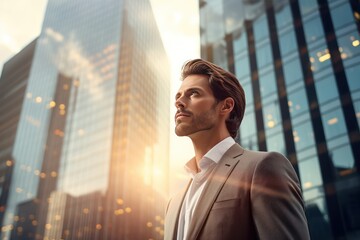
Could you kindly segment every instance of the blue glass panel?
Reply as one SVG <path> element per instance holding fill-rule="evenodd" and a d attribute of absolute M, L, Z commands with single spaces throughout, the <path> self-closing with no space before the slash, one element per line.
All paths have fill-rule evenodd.
<path fill-rule="evenodd" d="M 277 127 L 281 125 L 281 119 L 278 101 L 274 101 L 270 103 L 263 107 L 263 113 L 265 129 L 269 130 L 270 129 Z"/>
<path fill-rule="evenodd" d="M 274 151 L 279 152 L 283 154 L 286 154 L 286 151 L 284 141 L 283 132 L 281 131 L 280 133 L 267 137 L 266 136 L 267 150 L 270 151 Z"/>
<path fill-rule="evenodd" d="M 333 75 L 329 75 L 331 76 L 327 76 L 326 78 L 319 81 L 316 81 L 315 84 L 318 100 L 320 104 L 328 101 L 334 99 L 338 98 L 338 92 L 334 77 Z"/>
<path fill-rule="evenodd" d="M 240 36 L 234 39 L 233 46 L 235 55 L 240 52 L 245 51 L 247 52 L 247 35 L 245 31 L 241 31 Z"/>
<path fill-rule="evenodd" d="M 349 33 L 343 36 L 339 36 L 338 40 L 339 50 L 341 54 L 341 57 L 345 63 L 346 65 L 346 61 L 350 60 L 360 62 L 360 39 L 359 35 L 356 30 L 354 30 Z"/>
<path fill-rule="evenodd" d="M 245 84 L 244 83 L 243 87 L 245 94 L 246 100 L 246 104 L 248 105 L 253 103 L 253 95 L 252 86 L 251 82 L 249 82 Z"/>
<path fill-rule="evenodd" d="M 360 101 L 358 100 L 359 101 L 355 101 L 353 102 L 354 106 L 357 119 L 359 127 L 360 127 Z"/>
<path fill-rule="evenodd" d="M 293 125 L 293 134 L 296 150 L 297 152 L 308 147 L 313 146 L 315 145 L 313 129 L 310 121 L 309 121 L 299 125 Z"/>
<path fill-rule="evenodd" d="M 258 136 L 254 135 L 253 136 L 246 138 L 241 138 L 241 145 L 245 148 L 251 150 L 258 150 L 257 137 Z"/>
<path fill-rule="evenodd" d="M 306 40 L 308 44 L 309 44 L 319 39 L 324 37 L 324 33 L 320 17 L 316 17 L 312 19 L 311 20 L 304 23 L 304 28 Z"/>
<path fill-rule="evenodd" d="M 332 158 L 333 164 L 336 169 L 341 172 L 342 171 L 347 169 L 351 169 L 355 167 L 354 164 L 354 160 L 353 155 L 351 149 L 349 145 L 345 145 L 345 146 L 335 149 L 331 149 L 329 150 L 331 158 Z"/>
<path fill-rule="evenodd" d="M 323 124 L 325 132 L 325 135 L 328 140 L 332 139 L 338 135 L 346 133 L 346 128 L 343 115 L 341 109 L 337 109 L 335 110 L 330 112 L 322 115 Z"/>
<path fill-rule="evenodd" d="M 354 20 L 353 14 L 350 6 L 348 2 L 346 2 L 340 6 L 330 10 L 333 21 L 333 22 L 335 29 L 338 29 L 345 25 L 353 24 L 355 23 Z"/>
<path fill-rule="evenodd" d="M 256 126 L 255 115 L 253 111 L 249 112 L 246 112 L 240 127 L 241 137 L 244 138 L 251 136 L 255 134 L 256 134 Z"/>
<path fill-rule="evenodd" d="M 309 52 L 309 53 L 311 65 L 311 70 L 312 70 L 314 74 L 314 78 L 317 79 L 322 76 L 319 75 L 322 71 L 326 71 L 326 74 L 332 73 L 332 69 L 329 51 L 328 50 L 325 46 L 321 46 Z"/>
<path fill-rule="evenodd" d="M 304 112 L 308 110 L 308 103 L 306 93 L 304 88 L 301 88 L 289 94 L 288 95 L 288 104 L 290 113 L 293 118 Z"/>
<path fill-rule="evenodd" d="M 288 26 L 293 21 L 291 13 L 289 4 L 287 2 L 286 5 L 282 7 L 282 8 L 277 11 L 275 16 L 276 18 L 276 22 L 278 30 L 280 30 L 284 27 Z"/>
<path fill-rule="evenodd" d="M 268 38 L 269 34 L 268 26 L 267 21 L 266 15 L 263 15 L 255 21 L 253 27 L 254 30 L 255 42 L 259 43 L 258 42 L 263 39 Z"/>
<path fill-rule="evenodd" d="M 276 84 L 275 76 L 273 71 L 271 71 L 265 74 L 259 74 L 260 89 L 261 95 L 262 97 L 267 96 L 270 94 L 276 94 L 277 85 Z"/>
<path fill-rule="evenodd" d="M 269 44 L 267 44 L 263 46 L 256 49 L 256 55 L 258 66 L 258 68 L 261 68 L 266 66 L 271 63 L 272 63 L 272 53 L 271 48 Z"/>
<path fill-rule="evenodd" d="M 317 1 L 315 0 L 300 0 L 302 1 L 298 1 L 300 5 L 300 8 L 302 15 L 305 15 L 310 12 L 316 9 L 318 5 L 317 6 Z"/>
<path fill-rule="evenodd" d="M 296 81 L 302 81 L 303 76 L 302 73 L 300 62 L 298 58 L 295 58 L 295 59 L 289 62 L 284 62 L 283 65 L 283 70 L 286 84 L 289 85 L 290 85 Z"/>
<path fill-rule="evenodd" d="M 279 40 L 281 55 L 284 56 L 295 51 L 297 51 L 297 44 L 295 34 L 293 30 L 291 30 L 279 36 Z"/>
<path fill-rule="evenodd" d="M 319 162 L 317 156 L 312 158 L 305 161 L 298 162 L 299 168 L 301 184 L 304 191 L 305 190 L 322 184 L 321 174 L 320 169 Z"/>
<path fill-rule="evenodd" d="M 247 55 L 243 55 L 240 57 L 236 57 L 235 64 L 235 72 L 238 77 L 241 78 L 241 77 L 250 75 L 250 70 L 249 59 Z"/>

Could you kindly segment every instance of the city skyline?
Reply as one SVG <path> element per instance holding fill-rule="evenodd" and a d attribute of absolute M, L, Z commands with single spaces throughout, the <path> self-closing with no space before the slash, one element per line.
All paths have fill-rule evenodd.
<path fill-rule="evenodd" d="M 180 72 L 182 64 L 189 59 L 200 57 L 198 2 L 190 0 L 184 1 L 177 0 L 171 2 L 164 0 L 150 0 L 155 16 L 171 65 L 171 92 L 169 101 L 170 103 L 170 117 L 169 121 L 170 129 L 170 170 L 175 176 L 169 180 L 172 182 L 170 192 L 183 184 L 187 176 L 183 168 L 186 161 L 192 157 L 193 151 L 190 140 L 184 137 L 181 138 L 176 136 L 173 130 L 174 126 L 173 116 L 175 112 L 173 105 L 174 96 L 180 84 Z M 16 0 L 11 2 L 5 2 L 1 3 L 0 12 L 0 72 L 4 63 L 39 35 L 46 7 L 47 0 L 38 0 L 31 2 Z M 31 11 L 26 10 L 31 8 Z"/>
<path fill-rule="evenodd" d="M 3 94 L 1 116 L 8 121 L 1 126 L 2 139 L 8 144 L 1 148 L 2 184 L 2 198 L 6 199 L 1 205 L 2 229 L 2 239 L 14 238 L 51 239 L 82 237 L 88 239 L 151 238 L 160 239 L 163 233 L 162 215 L 168 196 L 169 143 L 170 83 L 170 66 L 149 0 L 109 0 L 105 2 L 93 1 L 49 0 L 40 35 L 30 46 L 25 48 L 6 63 L 1 79 L 2 90 L 15 94 Z M 9 116 L 19 119 L 18 123 L 10 121 Z M 11 132 L 5 127 L 12 123 Z M 10 175 L 9 184 L 3 180 Z M 11 110 L 21 108 L 21 112 Z"/>

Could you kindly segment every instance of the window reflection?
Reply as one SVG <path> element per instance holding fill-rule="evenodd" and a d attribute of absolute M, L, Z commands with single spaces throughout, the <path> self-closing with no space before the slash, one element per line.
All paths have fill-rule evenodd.
<path fill-rule="evenodd" d="M 314 157 L 304 161 L 301 161 L 298 163 L 299 167 L 301 183 L 302 187 L 304 191 L 308 189 L 316 187 L 322 185 L 322 182 L 320 169 L 319 162 L 317 157 Z"/>
<path fill-rule="evenodd" d="M 271 94 L 276 94 L 277 85 L 275 80 L 275 76 L 273 71 L 271 71 L 265 74 L 259 73 L 260 91 L 263 98 Z"/>
<path fill-rule="evenodd" d="M 284 141 L 283 132 L 281 131 L 280 133 L 267 137 L 266 136 L 267 150 L 270 151 L 276 151 L 281 153 L 286 154 L 286 151 Z"/>
<path fill-rule="evenodd" d="M 326 78 L 316 82 L 315 85 L 319 103 L 321 104 L 331 100 L 333 99 L 337 99 L 339 97 L 337 88 L 333 74 L 326 77 Z"/>
<path fill-rule="evenodd" d="M 256 134 L 256 133 L 255 115 L 253 111 L 246 111 L 246 115 L 243 120 L 240 127 L 241 136 L 242 138 L 246 138 L 248 137 Z"/>
<path fill-rule="evenodd" d="M 325 134 L 327 139 L 332 139 L 332 138 L 342 134 L 346 133 L 346 129 L 344 120 L 343 115 L 341 111 L 341 109 L 337 109 L 325 114 L 322 114 L 323 124 L 325 132 Z"/>
<path fill-rule="evenodd" d="M 288 94 L 288 104 L 290 113 L 293 118 L 304 112 L 308 110 L 308 103 L 306 93 L 304 88 L 300 88 L 291 93 Z"/>
<path fill-rule="evenodd" d="M 311 123 L 310 121 L 307 121 L 300 125 L 294 125 L 293 128 L 293 134 L 295 145 L 297 152 L 299 152 L 304 149 L 308 147 L 312 147 L 315 145 L 314 136 Z"/>
<path fill-rule="evenodd" d="M 338 29 L 344 26 L 348 26 L 349 24 L 354 23 L 354 20 L 353 13 L 349 4 L 349 3 L 346 2 L 338 7 L 331 9 L 330 10 L 333 21 L 334 26 L 337 30 Z"/>
<path fill-rule="evenodd" d="M 324 33 L 320 17 L 317 16 L 309 21 L 305 22 L 304 23 L 304 28 L 306 40 L 308 44 L 309 44 L 319 39 L 323 39 L 324 37 Z"/>
<path fill-rule="evenodd" d="M 284 56 L 285 56 L 290 53 L 297 51 L 297 44 L 295 36 L 294 30 L 291 30 L 279 36 L 279 40 L 281 55 Z"/>
<path fill-rule="evenodd" d="M 260 69 L 267 66 L 272 63 L 272 53 L 271 48 L 269 44 L 265 44 L 265 45 L 260 47 L 256 49 L 256 57 L 259 70 Z"/>
<path fill-rule="evenodd" d="M 300 62 L 298 58 L 295 58 L 294 60 L 286 62 L 283 63 L 283 67 L 285 80 L 286 84 L 289 85 L 297 81 L 301 81 L 303 76 L 301 69 L 301 67 Z"/>
<path fill-rule="evenodd" d="M 348 171 L 348 169 L 352 169 L 355 167 L 354 164 L 354 160 L 351 149 L 349 145 L 346 145 L 335 149 L 331 149 L 330 152 L 330 156 L 332 160 L 334 166 L 339 173 L 340 176 L 348 175 L 348 174 L 352 173 L 352 171 Z"/>

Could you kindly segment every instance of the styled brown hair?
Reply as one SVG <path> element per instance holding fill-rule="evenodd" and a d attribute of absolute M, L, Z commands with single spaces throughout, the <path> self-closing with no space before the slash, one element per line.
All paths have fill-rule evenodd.
<path fill-rule="evenodd" d="M 210 86 L 216 100 L 221 101 L 229 97 L 233 99 L 235 103 L 234 107 L 229 117 L 226 121 L 226 125 L 230 134 L 234 139 L 237 135 L 237 133 L 244 115 L 246 102 L 245 98 L 245 94 L 243 89 L 235 75 L 212 63 L 202 59 L 195 59 L 187 62 L 183 65 L 182 70 L 182 80 L 184 80 L 187 76 L 195 74 L 201 74 L 206 75 L 210 78 L 208 78 Z"/>

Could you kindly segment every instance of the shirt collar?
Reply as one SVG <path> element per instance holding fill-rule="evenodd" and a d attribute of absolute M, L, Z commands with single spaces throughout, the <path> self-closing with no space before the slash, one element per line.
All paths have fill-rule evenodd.
<path fill-rule="evenodd" d="M 221 158 L 225 153 L 235 142 L 233 138 L 232 137 L 228 137 L 218 143 L 206 153 L 200 161 L 199 166 L 201 170 L 201 171 L 205 170 L 211 165 L 219 162 Z M 186 163 L 184 167 L 187 172 L 193 176 L 197 174 L 197 170 L 196 161 L 195 157 L 194 157 Z"/>

